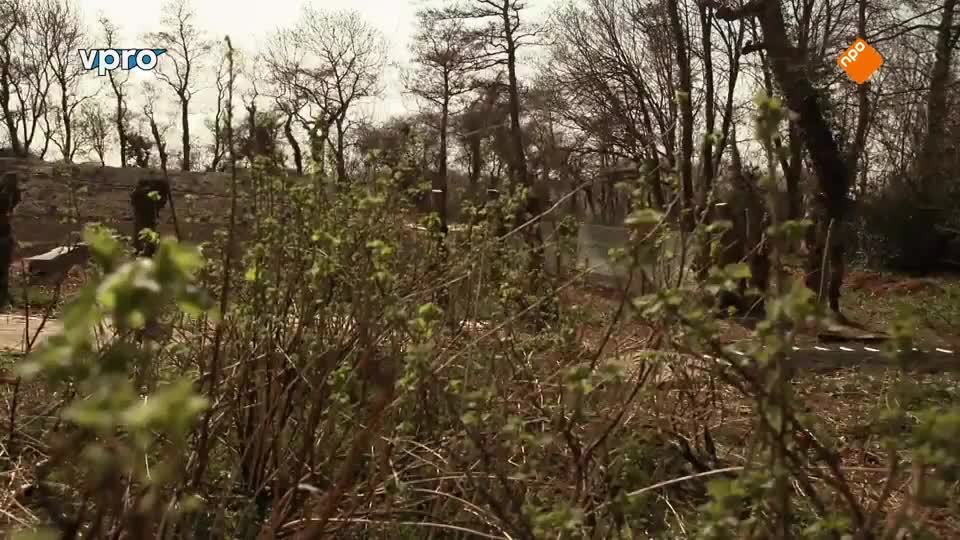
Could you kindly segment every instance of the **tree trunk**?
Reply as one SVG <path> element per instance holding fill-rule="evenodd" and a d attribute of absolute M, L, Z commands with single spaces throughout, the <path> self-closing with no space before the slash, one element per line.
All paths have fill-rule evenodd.
<path fill-rule="evenodd" d="M 686 36 L 680 20 L 678 0 L 668 0 L 668 7 L 671 29 L 676 49 L 677 65 L 679 80 L 678 105 L 680 110 L 681 150 L 679 169 L 684 211 L 682 222 L 687 229 L 692 229 L 693 223 L 693 213 L 694 193 L 692 175 L 693 140 L 692 135 L 693 124 L 691 75 Z"/>
<path fill-rule="evenodd" d="M 191 147 L 190 140 L 189 117 L 189 99 L 182 95 L 180 96 L 181 108 L 182 142 L 182 146 L 183 156 L 181 166 L 182 171 L 191 171 Z"/>
<path fill-rule="evenodd" d="M 782 143 L 779 139 L 775 141 L 778 157 L 784 176 L 786 185 L 787 215 L 788 220 L 799 220 L 802 212 L 802 192 L 801 187 L 802 165 L 802 141 L 801 132 L 796 121 L 788 118 L 788 152 L 783 152 Z M 769 56 L 761 53 L 762 72 L 765 89 L 768 95 L 775 95 L 773 77 L 770 72 Z M 800 44 L 797 49 L 797 58 L 804 58 L 805 53 L 804 40 L 804 32 L 800 32 Z"/>
<path fill-rule="evenodd" d="M 526 189 L 526 214 L 536 221 L 527 226 L 525 233 L 526 240 L 531 249 L 530 274 L 533 290 L 541 290 L 546 258 L 544 239 L 539 222 L 539 218 L 542 211 L 542 203 L 529 175 L 524 148 L 520 117 L 520 106 L 519 85 L 516 70 L 516 55 L 518 45 L 515 38 L 511 14 L 513 7 L 510 0 L 503 0 L 502 13 L 507 59 L 510 128 L 512 155 L 510 166 L 513 179 Z M 537 325 L 542 325 L 547 317 L 553 318 L 556 314 L 556 305 L 548 301 L 538 310 Z M 528 220 L 518 220 L 517 226 L 521 225 Z"/>
<path fill-rule="evenodd" d="M 437 240 L 438 260 L 441 265 L 445 265 L 447 259 L 446 238 L 448 233 L 447 212 L 448 162 L 448 133 L 450 94 L 449 87 L 449 72 L 443 71 L 443 100 L 441 108 L 441 113 L 439 135 L 439 161 L 438 172 L 433 178 L 431 191 L 433 207 L 438 216 L 439 234 Z M 449 290 L 443 286 L 436 294 L 437 302 L 445 311 L 449 311 L 450 299 Z M 426 151 L 426 144 L 423 149 Z"/>
<path fill-rule="evenodd" d="M 337 132 L 335 155 L 336 163 L 336 173 L 338 182 L 345 182 L 347 178 L 345 155 L 345 125 L 344 127 L 345 118 L 341 116 L 338 116 L 335 123 Z"/>
<path fill-rule="evenodd" d="M 118 93 L 116 96 L 117 102 L 117 113 L 116 126 L 120 148 L 121 168 L 127 167 L 127 144 L 126 131 L 124 123 L 125 116 L 122 95 Z"/>
<path fill-rule="evenodd" d="M 444 72 L 444 98 L 441 110 L 439 141 L 439 161 L 438 174 L 434 176 L 432 191 L 433 206 L 438 215 L 441 238 L 441 246 L 448 231 L 447 216 L 447 197 L 448 173 L 447 169 L 448 165 L 447 146 L 449 115 L 449 88 L 448 73 Z"/>
<path fill-rule="evenodd" d="M 257 109 L 254 97 L 250 102 L 251 103 L 244 105 L 248 115 L 247 120 L 247 127 L 248 131 L 247 142 L 245 153 L 251 167 L 253 167 L 256 158 L 259 152 L 258 146 L 256 143 L 256 134 L 257 130 L 256 117 Z"/>
<path fill-rule="evenodd" d="M 541 202 L 538 195 L 533 188 L 529 175 L 524 148 L 520 118 L 520 107 L 519 86 L 516 70 L 516 53 L 517 45 L 514 38 L 514 30 L 510 16 L 510 0 L 504 0 L 503 7 L 503 20 L 506 39 L 510 127 L 512 154 L 510 166 L 513 179 L 523 187 L 527 189 L 526 212 L 530 218 L 536 218 L 541 212 Z M 534 270 L 542 270 L 544 261 L 543 239 L 540 230 L 539 223 L 528 227 L 528 240 L 533 250 L 533 260 Z M 521 224 L 527 220 L 521 220 L 517 225 Z"/>
<path fill-rule="evenodd" d="M 784 172 L 786 182 L 788 207 L 787 220 L 799 220 L 802 215 L 802 203 L 801 180 L 803 162 L 802 158 L 803 150 L 800 130 L 795 121 L 790 120 L 788 131 L 788 149 L 789 155 Z"/>
<path fill-rule="evenodd" d="M 9 75 L 9 67 L 5 64 L 2 68 L 2 74 L 0 74 L 0 103 L 11 142 L 11 147 L 15 155 L 23 155 L 23 150 L 16 125 L 13 111 L 10 108 Z"/>
<path fill-rule="evenodd" d="M 918 165 L 922 196 L 933 201 L 943 186 L 943 175 L 947 172 L 941 167 L 944 140 L 946 135 L 945 124 L 947 117 L 947 92 L 950 81 L 950 69 L 952 50 L 953 21 L 957 0 L 945 0 L 940 24 L 938 30 L 934 64 L 930 75 L 930 87 L 927 103 L 927 123 L 926 136 L 920 154 Z"/>
<path fill-rule="evenodd" d="M 479 139 L 469 139 L 467 142 L 468 151 L 470 158 L 470 163 L 469 178 L 471 189 L 475 190 L 480 178 L 482 165 L 481 145 Z"/>
<path fill-rule="evenodd" d="M 161 169 L 165 172 L 167 171 L 167 162 L 168 156 L 167 156 L 165 143 L 160 132 L 157 124 L 154 118 L 150 116 L 149 121 L 151 130 L 159 156 Z"/>
<path fill-rule="evenodd" d="M 60 80 L 61 102 L 61 116 L 63 124 L 64 138 L 63 158 L 66 163 L 72 163 L 74 154 L 72 135 L 71 115 L 68 105 L 68 89 L 65 81 Z"/>
<path fill-rule="evenodd" d="M 657 209 L 663 211 L 666 207 L 666 197 L 664 193 L 662 178 L 657 148 L 652 137 L 646 137 L 646 149 L 648 153 L 648 157 L 642 161 L 645 165 L 649 182 L 651 186 L 651 190 Z M 645 99 L 641 96 L 640 103 L 640 109 L 643 125 L 648 133 L 654 133 L 653 127 L 649 111 L 646 105 Z"/>
<path fill-rule="evenodd" d="M 779 1 L 759 1 L 747 5 L 759 19 L 773 74 L 786 99 L 787 107 L 797 115 L 797 125 L 803 131 L 805 145 L 815 170 L 821 195 L 817 197 L 823 207 L 815 225 L 815 240 L 808 269 L 808 286 L 819 291 L 820 265 L 823 249 L 828 249 L 831 272 L 829 295 L 831 309 L 839 312 L 839 294 L 844 272 L 845 236 L 843 232 L 847 211 L 847 196 L 850 180 L 849 171 L 828 123 L 825 120 L 818 93 L 809 79 L 805 63 L 789 40 Z M 717 9 L 718 18 L 739 19 L 743 14 L 731 9 Z M 834 223 L 835 234 L 831 234 L 830 246 L 826 246 L 825 242 L 830 223 Z"/>
<path fill-rule="evenodd" d="M 701 206 L 706 210 L 706 202 L 712 187 L 712 182 L 714 177 L 713 156 L 713 135 L 715 128 L 715 107 L 714 103 L 715 95 L 712 55 L 712 44 L 711 35 L 713 16 L 712 9 L 703 4 L 698 4 L 702 34 L 703 60 L 705 95 L 705 123 L 706 133 L 703 139 L 701 150 L 701 163 L 702 173 L 700 191 L 701 189 Z"/>
<path fill-rule="evenodd" d="M 713 162 L 712 166 L 714 171 L 718 171 L 726 147 L 729 146 L 728 142 L 731 132 L 731 127 L 733 123 L 734 101 L 734 96 L 740 69 L 740 60 L 742 53 L 742 45 L 745 33 L 744 30 L 744 25 L 738 25 L 738 30 L 735 42 L 730 46 L 728 46 L 728 57 L 731 63 L 731 67 L 728 79 L 726 101 L 725 101 L 721 125 L 721 140 L 717 145 L 713 158 Z"/>
<path fill-rule="evenodd" d="M 292 128 L 293 115 L 288 113 L 287 118 L 284 124 L 284 133 L 287 140 L 292 149 L 294 162 L 297 173 L 297 175 L 302 176 L 303 174 L 303 165 L 302 152 L 294 134 Z"/>
<path fill-rule="evenodd" d="M 513 154 L 510 165 L 513 179 L 525 187 L 530 187 L 525 153 L 523 144 L 520 120 L 520 109 L 519 86 L 516 71 L 516 45 L 514 41 L 512 22 L 510 18 L 509 1 L 505 0 L 503 4 L 503 19 L 507 45 L 508 86 L 511 146 Z M 536 195 L 531 192 L 528 196 L 535 201 Z"/>
<path fill-rule="evenodd" d="M 315 165 L 321 173 L 324 171 L 325 160 L 324 160 L 326 136 L 326 129 L 322 134 L 319 123 L 315 122 L 308 130 L 308 135 L 310 147 L 311 158 Z"/>
<path fill-rule="evenodd" d="M 870 108 L 869 97 L 870 81 L 858 85 L 857 89 L 858 105 L 858 113 L 856 124 L 854 140 L 848 151 L 848 162 L 851 168 L 851 183 L 856 176 L 865 146 L 869 122 Z M 858 26 L 857 30 L 858 36 L 862 39 L 866 39 L 866 6 L 867 0 L 858 0 Z"/>

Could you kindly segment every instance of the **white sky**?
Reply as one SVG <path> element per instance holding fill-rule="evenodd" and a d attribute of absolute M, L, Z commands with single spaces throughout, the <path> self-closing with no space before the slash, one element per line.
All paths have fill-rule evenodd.
<path fill-rule="evenodd" d="M 235 47 L 248 51 L 255 51 L 260 41 L 274 30 L 294 25 L 304 2 L 297 0 L 193 0 L 192 5 L 196 13 L 198 24 L 208 32 L 211 38 L 220 39 L 229 34 Z M 388 42 L 391 56 L 405 55 L 419 0 L 401 1 L 353 0 L 348 2 L 315 1 L 310 3 L 321 9 L 355 9 L 369 22 L 382 31 Z M 142 36 L 159 28 L 162 6 L 162 2 L 144 2 L 131 9 L 131 0 L 80 0 L 81 8 L 89 26 L 98 30 L 97 20 L 103 13 L 120 27 L 124 42 L 131 48 L 152 47 Z M 398 98 L 397 88 L 391 88 L 390 102 Z M 399 104 L 391 104 L 391 108 L 398 108 Z M 401 56 L 390 60 L 404 60 Z"/>
<path fill-rule="evenodd" d="M 208 32 L 211 38 L 220 39 L 229 34 L 235 47 L 247 51 L 256 51 L 264 38 L 276 29 L 293 26 L 305 2 L 323 10 L 353 9 L 359 12 L 364 19 L 382 32 L 388 44 L 388 67 L 384 75 L 385 92 L 382 99 L 369 102 L 362 108 L 379 119 L 411 109 L 414 105 L 410 99 L 403 96 L 400 80 L 400 67 L 406 63 L 417 10 L 437 0 L 360 0 L 342 1 L 320 0 L 192 0 L 198 24 Z M 102 37 L 97 18 L 104 14 L 119 27 L 122 47 L 147 48 L 155 46 L 144 39 L 143 35 L 160 27 L 162 2 L 136 2 L 132 0 L 77 0 L 89 30 Z M 202 121 L 211 115 L 215 96 L 211 79 L 193 101 L 191 130 L 206 141 L 208 135 Z M 554 0 L 530 0 L 529 20 L 540 19 L 545 7 L 553 4 Z M 175 114 L 173 95 L 168 91 L 164 102 L 157 110 L 163 114 Z M 179 149 L 179 131 L 172 127 L 167 136 L 169 150 Z M 94 87 L 106 81 L 91 73 L 88 84 Z M 140 107 L 138 99 L 130 108 L 138 112 Z M 109 88 L 101 91 L 104 98 L 109 97 Z M 150 72 L 142 74 L 147 78 L 156 77 Z M 95 47 L 105 46 L 96 41 Z"/>

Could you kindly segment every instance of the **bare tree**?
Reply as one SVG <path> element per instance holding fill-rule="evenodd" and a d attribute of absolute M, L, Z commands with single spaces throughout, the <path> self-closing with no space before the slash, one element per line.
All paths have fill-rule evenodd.
<path fill-rule="evenodd" d="M 380 32 L 364 21 L 356 11 L 323 12 L 306 5 L 299 23 L 292 31 L 281 32 L 274 36 L 266 59 L 275 80 L 290 90 L 296 100 L 306 104 L 306 113 L 298 115 L 311 137 L 311 149 L 315 159 L 322 158 L 324 145 L 329 144 L 333 148 L 337 179 L 343 181 L 346 177 L 346 160 L 348 117 L 352 106 L 359 101 L 379 94 L 381 77 L 385 62 L 385 42 Z"/>
<path fill-rule="evenodd" d="M 859 173 L 861 178 L 859 194 L 862 199 L 866 194 L 866 181 L 867 175 L 866 166 L 860 167 L 861 162 L 866 162 L 867 138 L 872 114 L 870 99 L 870 94 L 872 87 L 872 83 L 868 81 L 863 84 L 858 85 L 856 91 L 857 100 L 855 125 L 853 138 L 846 150 L 848 163 L 851 169 L 851 183 L 855 184 L 854 180 Z M 857 11 L 856 36 L 862 39 L 867 39 L 867 14 L 868 0 L 857 0 Z"/>
<path fill-rule="evenodd" d="M 181 168 L 185 171 L 191 170 L 191 141 L 189 117 L 190 102 L 198 89 L 198 80 L 203 60 L 212 48 L 212 44 L 201 29 L 195 22 L 195 14 L 187 0 L 171 0 L 164 6 L 163 30 L 150 34 L 150 38 L 159 46 L 167 50 L 165 62 L 161 62 L 157 70 L 158 77 L 174 91 L 179 101 L 181 117 L 180 121 L 182 148 Z"/>
<path fill-rule="evenodd" d="M 596 172 L 606 166 L 608 161 L 628 160 L 647 169 L 646 181 L 655 206 L 663 209 L 670 196 L 669 188 L 660 176 L 661 162 L 668 168 L 675 164 L 676 100 L 674 94 L 673 70 L 676 57 L 667 45 L 670 39 L 668 18 L 664 9 L 655 9 L 629 1 L 590 0 L 585 3 L 567 6 L 557 15 L 555 39 L 550 54 L 549 75 L 560 96 L 553 102 L 560 104 L 558 115 L 568 127 L 586 135 L 578 151 L 592 162 Z M 592 190 L 586 190 L 588 204 L 592 204 Z"/>
<path fill-rule="evenodd" d="M 170 127 L 170 124 L 160 121 L 156 113 L 155 105 L 158 100 L 159 93 L 156 87 L 152 85 L 147 85 L 145 89 L 145 102 L 143 108 L 143 113 L 148 123 L 155 147 L 156 147 L 161 170 L 166 174 L 169 155 L 167 149 L 165 137 L 167 132 Z"/>
<path fill-rule="evenodd" d="M 788 20 L 795 29 L 796 41 L 793 62 L 803 66 L 807 77 L 815 89 L 823 93 L 824 110 L 828 110 L 837 99 L 831 99 L 828 86 L 831 80 L 843 75 L 834 69 L 834 58 L 829 49 L 844 48 L 849 44 L 845 40 L 853 20 L 850 15 L 855 9 L 831 9 L 830 3 L 817 0 L 803 0 L 799 2 L 787 2 L 782 6 Z M 780 159 L 787 185 L 788 215 L 789 219 L 800 219 L 803 210 L 801 184 L 804 165 L 804 131 L 798 119 L 793 119 L 789 125 L 787 153 L 781 152 Z M 753 47 L 763 56 L 765 78 L 769 79 L 775 72 L 763 40 L 757 40 Z M 837 138 L 838 145 L 842 142 L 845 127 L 834 122 L 833 126 L 840 134 Z M 848 162 L 851 182 L 855 171 L 855 162 Z M 862 96 L 869 89 L 865 87 L 860 90 Z M 771 83 L 768 79 L 766 84 L 769 91 Z M 850 151 L 857 151 L 855 143 Z"/>
<path fill-rule="evenodd" d="M 822 254 L 827 251 L 831 271 L 828 295 L 830 307 L 839 314 L 839 300 L 844 271 L 845 244 L 843 234 L 831 234 L 832 227 L 844 227 L 848 212 L 848 192 L 850 184 L 850 171 L 824 112 L 829 99 L 813 85 L 809 68 L 797 55 L 797 51 L 790 38 L 779 1 L 753 0 L 737 9 L 720 6 L 715 2 L 709 2 L 719 18 L 727 20 L 755 17 L 763 33 L 762 46 L 768 56 L 773 76 L 784 95 L 788 108 L 796 114 L 796 120 L 815 171 L 818 183 L 818 209 L 808 274 L 808 284 L 812 290 L 819 290 Z"/>
<path fill-rule="evenodd" d="M 447 235 L 447 216 L 448 136 L 451 112 L 454 101 L 476 87 L 469 75 L 487 66 L 482 61 L 481 44 L 474 33 L 469 32 L 461 19 L 443 19 L 440 13 L 433 11 L 423 11 L 418 14 L 418 28 L 412 49 L 415 68 L 406 73 L 405 86 L 409 92 L 439 109 L 437 130 L 439 137 L 438 170 L 432 179 L 432 198 L 434 210 L 438 215 L 441 235 Z"/>
<path fill-rule="evenodd" d="M 77 146 L 82 148 L 87 147 L 95 153 L 103 167 L 105 165 L 105 157 L 109 147 L 111 136 L 110 120 L 98 101 L 88 101 L 81 106 L 76 124 L 78 129 Z"/>
<path fill-rule="evenodd" d="M 225 53 L 221 55 L 214 82 L 217 95 L 213 118 L 207 120 L 207 126 L 213 136 L 213 140 L 210 149 L 211 158 L 210 163 L 206 169 L 210 171 L 218 171 L 222 164 L 222 161 L 226 154 L 225 135 L 225 114 L 226 84 L 226 57 Z"/>
<path fill-rule="evenodd" d="M 283 131 L 287 144 L 290 146 L 294 162 L 295 170 L 298 175 L 303 175 L 304 171 L 303 162 L 303 156 L 301 148 L 294 132 L 294 127 L 293 122 L 300 110 L 295 103 L 285 98 L 283 94 L 277 94 L 274 98 L 277 109 L 282 113 L 283 123 Z"/>
<path fill-rule="evenodd" d="M 278 106 L 287 116 L 285 131 L 288 142 L 294 147 L 295 162 L 298 152 L 302 159 L 298 167 L 299 174 L 303 173 L 302 156 L 292 130 L 292 123 L 295 118 L 308 135 L 308 148 L 314 167 L 322 173 L 324 169 L 325 143 L 332 121 L 322 113 L 329 102 L 324 92 L 315 93 L 306 91 L 307 77 L 302 66 L 306 65 L 307 52 L 291 30 L 281 30 L 271 36 L 264 59 L 269 67 L 269 73 L 273 96 Z M 320 98 L 322 105 L 314 105 L 314 98 Z"/>
<path fill-rule="evenodd" d="M 107 71 L 109 83 L 115 97 L 115 109 L 113 117 L 119 145 L 121 167 L 126 167 L 128 159 L 127 152 L 127 135 L 129 120 L 126 86 L 129 82 L 130 72 L 122 69 L 119 74 L 116 70 Z M 103 30 L 106 46 L 111 48 L 118 47 L 118 29 L 107 17 L 102 17 L 99 22 Z"/>
<path fill-rule="evenodd" d="M 716 125 L 715 90 L 715 77 L 713 63 L 712 31 L 713 27 L 713 9 L 700 3 L 698 9 L 701 37 L 701 54 L 703 65 L 703 71 L 705 119 L 705 135 L 702 139 L 700 161 L 701 170 L 700 187 L 702 198 L 699 203 L 702 208 L 705 204 L 708 194 L 711 189 L 714 175 L 713 152 L 713 136 Z"/>
<path fill-rule="evenodd" d="M 520 14 L 526 7 L 525 3 L 515 0 L 490 1 L 477 0 L 464 2 L 448 10 L 447 17 L 477 21 L 482 25 L 475 30 L 483 39 L 484 54 L 487 58 L 496 59 L 496 64 L 504 67 L 507 74 L 507 82 L 506 89 L 509 102 L 509 113 L 512 157 L 509 164 L 512 178 L 521 185 L 527 187 L 531 186 L 528 168 L 524 152 L 523 136 L 521 126 L 521 108 L 520 85 L 517 73 L 518 51 L 533 34 L 521 26 Z M 536 196 L 531 191 L 528 211 L 532 211 L 535 217 L 538 213 L 539 203 Z"/>
<path fill-rule="evenodd" d="M 51 49 L 44 46 L 45 40 L 43 33 L 45 27 L 34 20 L 34 11 L 25 7 L 20 12 L 20 21 L 16 26 L 15 37 L 9 59 L 11 75 L 11 91 L 16 100 L 15 108 L 10 111 L 14 121 L 14 129 L 19 131 L 16 136 L 21 146 L 21 155 L 28 155 L 35 136 L 42 122 L 46 127 L 48 120 L 47 115 L 50 108 L 48 100 L 53 80 L 49 69 Z M 52 133 L 51 129 L 46 129 L 45 145 L 41 155 L 45 154 Z"/>
<path fill-rule="evenodd" d="M 492 138 L 506 139 L 503 134 L 509 124 L 507 111 L 500 101 L 501 96 L 499 79 L 492 81 L 478 81 L 478 86 L 465 109 L 454 118 L 455 135 L 466 154 L 466 167 L 468 171 L 469 185 L 472 191 L 477 188 L 485 168 L 490 172 L 489 195 L 493 194 L 499 179 L 499 164 L 487 163 L 491 161 L 499 162 L 497 153 L 487 151 L 484 144 Z"/>
<path fill-rule="evenodd" d="M 59 95 L 55 135 L 52 139 L 62 154 L 64 161 L 71 163 L 79 147 L 74 128 L 74 117 L 77 107 L 90 96 L 80 96 L 78 87 L 83 69 L 77 52 L 83 44 L 83 32 L 79 7 L 70 0 L 38 0 L 32 5 L 31 14 L 32 23 L 37 27 L 36 35 L 40 42 L 35 45 L 40 47 L 46 60 L 46 66 L 55 84 Z"/>
<path fill-rule="evenodd" d="M 518 58 L 520 50 L 535 36 L 538 30 L 534 25 L 521 23 L 521 14 L 526 7 L 525 1 L 517 0 L 463 0 L 446 9 L 446 17 L 475 23 L 475 30 L 482 39 L 483 56 L 506 70 L 507 80 L 506 91 L 508 100 L 509 124 L 509 153 L 508 163 L 512 184 L 525 190 L 526 197 L 517 222 L 525 225 L 523 233 L 530 248 L 530 278 L 535 290 L 542 288 L 546 259 L 544 237 L 539 223 L 545 205 L 534 183 L 535 176 L 530 174 L 527 158 L 521 121 L 522 112 L 520 83 L 518 73 Z M 543 324 L 546 318 L 556 316 L 555 304 L 548 302 L 539 308 L 536 324 Z M 499 237 L 504 237 L 502 225 L 497 225 Z"/>
<path fill-rule="evenodd" d="M 257 135 L 260 117 L 258 115 L 258 100 L 261 95 L 257 86 L 258 78 L 256 66 L 256 57 L 254 61 L 251 65 L 246 66 L 247 76 L 249 80 L 249 85 L 247 89 L 241 93 L 241 102 L 247 113 L 245 131 L 242 131 L 242 137 L 245 137 L 246 144 L 240 146 L 241 152 L 247 159 L 250 166 L 254 166 L 255 158 L 260 154 L 257 144 L 253 144 L 257 139 Z"/>
<path fill-rule="evenodd" d="M 20 155 L 24 152 L 17 127 L 18 120 L 11 100 L 13 89 L 19 82 L 17 65 L 16 45 L 20 27 L 25 24 L 25 16 L 20 0 L 3 0 L 0 4 L 0 59 L 0 109 L 3 113 L 4 121 L 13 151 L 16 155 Z"/>

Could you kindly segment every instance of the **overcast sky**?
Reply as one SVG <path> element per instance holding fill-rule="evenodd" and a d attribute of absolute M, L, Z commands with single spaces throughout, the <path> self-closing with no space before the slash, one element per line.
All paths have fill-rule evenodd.
<path fill-rule="evenodd" d="M 363 108 L 381 119 L 412 107 L 414 103 L 403 97 L 399 81 L 399 66 L 404 65 L 408 57 L 409 42 L 414 28 L 416 10 L 434 0 L 356 0 L 336 2 L 325 0 L 306 0 L 315 7 L 327 10 L 354 9 L 382 32 L 387 41 L 390 66 L 384 74 L 386 91 L 383 99 L 368 104 Z M 235 47 L 254 52 L 265 36 L 277 29 L 294 25 L 305 1 L 299 0 L 193 0 L 192 4 L 197 15 L 197 21 L 213 38 L 220 39 L 229 34 Z M 98 18 L 104 14 L 119 26 L 124 47 L 137 48 L 149 48 L 156 45 L 145 41 L 143 34 L 159 29 L 162 6 L 161 2 L 135 2 L 131 0 L 78 0 L 89 30 L 101 36 Z M 210 109 L 215 102 L 215 91 L 207 90 L 198 95 L 193 107 L 191 127 L 206 139 L 202 121 L 213 113 Z M 530 0 L 530 18 L 539 18 L 544 6 L 552 4 L 552 0 Z M 169 145 L 171 149 L 179 148 L 179 135 L 170 130 Z M 175 113 L 172 94 L 167 96 L 162 110 Z M 101 83 L 101 79 L 91 72 L 87 84 L 95 86 Z M 153 73 L 145 73 L 146 78 L 153 78 Z M 139 111 L 139 105 L 132 109 Z"/>
<path fill-rule="evenodd" d="M 193 0 L 192 5 L 197 15 L 197 21 L 213 38 L 220 39 L 229 34 L 235 47 L 250 51 L 256 50 L 259 42 L 274 30 L 294 25 L 304 3 L 300 0 Z M 388 42 L 392 61 L 404 61 L 417 8 L 424 3 L 420 0 L 397 1 L 353 0 L 349 2 L 321 1 L 309 2 L 320 9 L 355 9 L 369 22 L 381 30 Z M 129 47 L 150 47 L 155 44 L 144 42 L 143 34 L 158 29 L 163 4 L 159 2 L 138 2 L 135 9 L 129 9 L 133 3 L 129 0 L 80 0 L 84 16 L 91 28 L 97 28 L 97 20 L 103 13 L 120 27 L 125 41 Z M 388 98 L 387 115 L 400 107 L 398 88 L 393 87 Z"/>

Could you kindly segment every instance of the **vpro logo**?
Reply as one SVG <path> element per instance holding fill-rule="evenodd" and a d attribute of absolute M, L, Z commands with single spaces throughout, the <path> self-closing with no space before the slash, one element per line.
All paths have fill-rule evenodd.
<path fill-rule="evenodd" d="M 115 69 L 130 70 L 136 68 L 148 71 L 154 69 L 158 62 L 158 57 L 166 52 L 166 49 L 80 49 L 79 53 L 83 67 L 88 71 L 97 70 L 100 77 Z"/>

